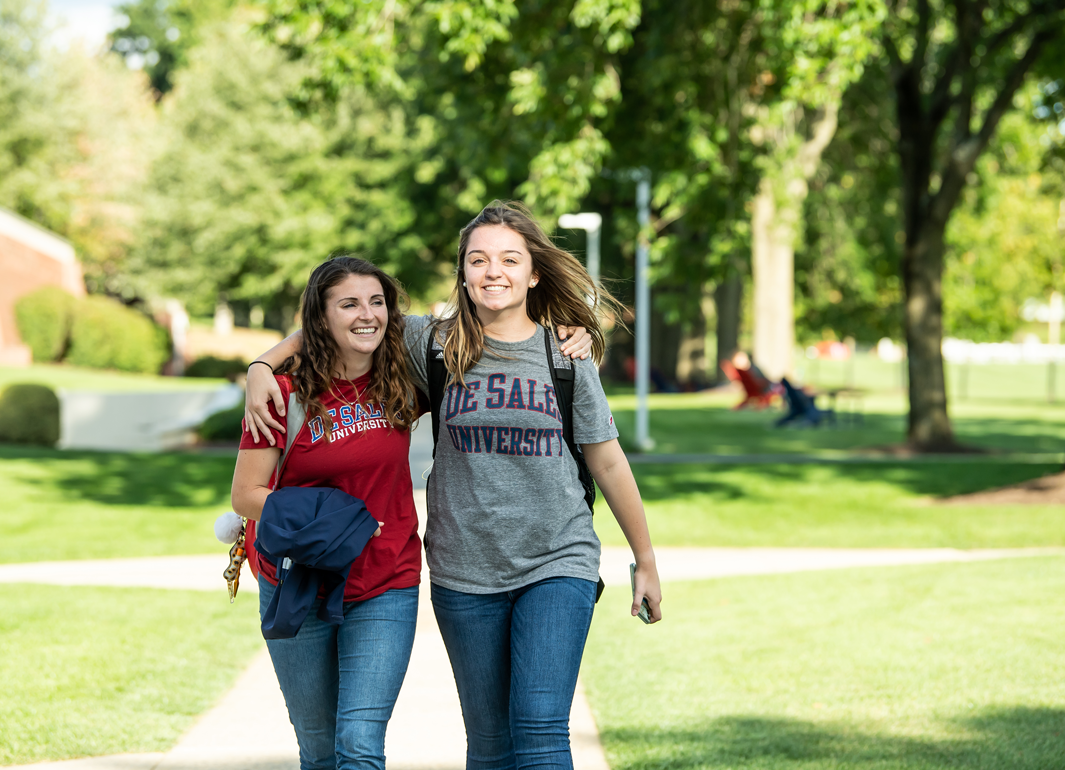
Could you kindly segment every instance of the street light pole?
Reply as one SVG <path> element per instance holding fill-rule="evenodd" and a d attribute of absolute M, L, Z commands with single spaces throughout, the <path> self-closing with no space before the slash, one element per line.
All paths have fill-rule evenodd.
<path fill-rule="evenodd" d="M 641 451 L 650 451 L 655 444 L 649 434 L 649 412 L 648 408 L 650 337 L 649 245 L 646 230 L 650 223 L 650 170 L 642 167 L 634 175 L 637 182 L 636 199 L 639 230 L 637 243 L 636 256 L 635 344 L 637 405 L 636 414 L 636 446 Z"/>
<path fill-rule="evenodd" d="M 562 214 L 559 219 L 559 226 L 568 229 L 580 229 L 585 230 L 587 237 L 586 264 L 587 269 L 594 282 L 598 285 L 600 276 L 600 238 L 602 219 L 601 214 L 586 212 L 575 214 Z"/>

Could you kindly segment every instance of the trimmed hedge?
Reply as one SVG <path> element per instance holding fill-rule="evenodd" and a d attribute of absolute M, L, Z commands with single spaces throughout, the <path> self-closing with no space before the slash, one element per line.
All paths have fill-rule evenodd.
<path fill-rule="evenodd" d="M 235 379 L 237 376 L 245 373 L 249 365 L 242 358 L 222 358 L 208 355 L 196 359 L 185 369 L 184 376 L 190 377 L 219 378 Z"/>
<path fill-rule="evenodd" d="M 65 360 L 72 365 L 144 373 L 158 373 L 170 354 L 166 332 L 145 315 L 126 307 L 116 300 L 98 296 L 90 296 L 78 302 L 75 318 L 71 328 L 69 349 Z"/>
<path fill-rule="evenodd" d="M 28 383 L 26 384 L 11 384 L 0 395 L 0 442 L 31 444 L 46 446 L 54 446 L 60 438 L 60 402 L 55 392 L 45 385 Z"/>
<path fill-rule="evenodd" d="M 73 317 L 78 301 L 74 296 L 56 286 L 46 286 L 21 297 L 15 304 L 16 325 L 22 341 L 30 348 L 34 362 L 41 363 L 55 362 L 61 359 L 67 347 Z"/>
<path fill-rule="evenodd" d="M 198 436 L 205 441 L 230 441 L 239 442 L 242 434 L 242 420 L 244 416 L 245 405 L 242 403 L 234 407 L 215 413 L 207 418 L 197 429 Z"/>

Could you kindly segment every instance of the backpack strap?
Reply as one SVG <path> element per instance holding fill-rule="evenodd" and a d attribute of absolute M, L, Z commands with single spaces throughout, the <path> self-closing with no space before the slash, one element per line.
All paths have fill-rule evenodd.
<path fill-rule="evenodd" d="M 297 399 L 295 391 L 289 394 L 286 415 L 286 442 L 278 461 L 274 478 L 273 491 L 277 491 L 284 467 L 295 441 L 305 422 L 306 412 L 305 408 Z M 247 558 L 246 533 L 249 521 L 245 518 L 242 523 L 242 529 L 230 551 L 230 564 L 223 574 L 227 581 L 231 603 L 233 603 L 238 590 L 241 567 Z M 253 577 L 259 572 L 252 562 Z"/>
<path fill-rule="evenodd" d="M 291 450 L 305 422 L 306 412 L 304 405 L 298 401 L 296 393 L 294 391 L 289 394 L 286 415 L 286 439 L 285 446 L 278 460 L 274 483 L 274 490 L 278 488 L 283 469 L 287 460 L 291 454 Z"/>
<path fill-rule="evenodd" d="M 427 383 L 429 394 L 434 446 L 433 451 L 433 459 L 435 459 L 440 427 L 440 409 L 442 405 L 447 381 L 447 372 L 444 360 L 444 351 L 438 340 L 435 329 L 431 329 L 427 346 L 426 358 Z"/>
<path fill-rule="evenodd" d="M 563 426 L 563 436 L 578 467 L 578 476 L 585 493 L 585 501 L 590 511 L 594 516 L 594 505 L 596 497 L 595 483 L 580 446 L 576 443 L 573 428 L 573 415 L 575 371 L 574 362 L 562 354 L 552 333 L 545 327 L 545 344 L 556 402 Z M 600 575 L 597 582 L 595 598 L 597 604 L 605 588 L 605 584 Z"/>
<path fill-rule="evenodd" d="M 555 397 L 563 427 L 563 436 L 578 467 L 578 474 L 585 492 L 585 500 L 593 514 L 596 496 L 595 484 L 582 452 L 575 440 L 573 425 L 573 413 L 575 372 L 573 361 L 562 355 L 551 332 L 545 327 L 544 332 L 546 350 L 552 376 L 552 383 L 555 393 Z"/>

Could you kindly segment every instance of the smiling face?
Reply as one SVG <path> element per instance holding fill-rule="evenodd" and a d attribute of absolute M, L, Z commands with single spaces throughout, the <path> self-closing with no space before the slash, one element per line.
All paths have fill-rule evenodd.
<path fill-rule="evenodd" d="M 464 262 L 464 277 L 468 294 L 483 322 L 487 322 L 511 311 L 521 311 L 520 315 L 524 316 L 528 290 L 537 283 L 538 277 L 533 270 L 533 261 L 523 236 L 502 225 L 486 225 L 477 228 L 470 236 Z"/>
<path fill-rule="evenodd" d="M 342 367 L 348 362 L 365 362 L 383 341 L 388 322 L 388 311 L 384 292 L 380 280 L 373 276 L 349 274 L 339 283 L 329 289 L 325 298 L 325 319 L 327 328 L 335 340 L 339 351 Z"/>

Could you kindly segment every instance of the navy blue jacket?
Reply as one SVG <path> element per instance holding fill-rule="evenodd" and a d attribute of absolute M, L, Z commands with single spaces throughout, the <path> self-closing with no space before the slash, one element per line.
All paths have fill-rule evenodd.
<path fill-rule="evenodd" d="M 340 490 L 326 487 L 285 487 L 268 494 L 256 533 L 255 548 L 277 568 L 278 585 L 262 620 L 262 632 L 265 639 L 291 638 L 296 635 L 321 587 L 326 594 L 316 616 L 333 625 L 342 625 L 344 590 L 352 564 L 376 531 L 378 524 L 362 501 Z M 293 563 L 287 571 L 281 567 L 286 557 Z"/>

